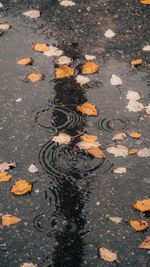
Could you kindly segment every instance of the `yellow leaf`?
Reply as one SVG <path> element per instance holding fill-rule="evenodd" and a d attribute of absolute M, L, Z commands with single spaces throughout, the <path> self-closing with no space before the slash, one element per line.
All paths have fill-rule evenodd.
<path fill-rule="evenodd" d="M 40 80 L 43 80 L 45 76 L 41 73 L 31 73 L 27 75 L 27 78 L 32 82 L 36 82 Z"/>
<path fill-rule="evenodd" d="M 80 139 L 85 142 L 95 142 L 97 140 L 97 136 L 93 135 L 91 135 L 85 134 L 81 136 Z"/>
<path fill-rule="evenodd" d="M 92 116 L 96 116 L 97 115 L 97 111 L 96 106 L 89 102 L 85 102 L 84 104 L 80 105 L 77 106 L 77 110 L 84 114 Z"/>
<path fill-rule="evenodd" d="M 102 247 L 100 248 L 99 249 L 99 254 L 102 260 L 103 259 L 104 261 L 111 262 L 117 261 L 117 254 L 103 247 Z"/>
<path fill-rule="evenodd" d="M 102 150 L 99 149 L 101 148 L 92 147 L 88 149 L 87 148 L 88 153 L 89 153 L 94 156 L 99 158 L 104 159 L 105 157 L 105 156 Z"/>
<path fill-rule="evenodd" d="M 62 65 L 57 68 L 56 69 L 55 74 L 56 78 L 63 78 L 71 76 L 74 74 L 75 69 L 71 67 L 66 64 Z"/>
<path fill-rule="evenodd" d="M 31 192 L 32 188 L 32 184 L 29 182 L 25 180 L 20 180 L 18 181 L 12 186 L 11 191 L 14 195 L 24 195 L 30 192 Z"/>
<path fill-rule="evenodd" d="M 0 172 L 0 182 L 6 182 L 8 181 L 13 177 L 10 175 L 6 172 Z"/>
<path fill-rule="evenodd" d="M 131 61 L 131 65 L 136 66 L 140 65 L 144 62 L 143 61 L 142 59 L 135 59 Z"/>
<path fill-rule="evenodd" d="M 91 74 L 95 73 L 99 70 L 100 66 L 96 63 L 92 61 L 87 61 L 83 66 L 82 70 L 82 74 Z"/>
<path fill-rule="evenodd" d="M 140 221 L 130 221 L 130 225 L 137 231 L 142 231 L 146 230 L 149 226 L 148 222 L 144 220 Z"/>
<path fill-rule="evenodd" d="M 7 215 L 3 215 L 2 218 L 2 225 L 4 226 L 8 226 L 16 224 L 20 222 L 21 220 L 21 219 L 15 216 L 9 215 L 11 214 L 5 214 Z"/>
<path fill-rule="evenodd" d="M 33 49 L 37 52 L 42 52 L 40 53 L 45 52 L 49 50 L 49 45 L 44 43 L 38 43 L 34 45 L 33 44 Z"/>
<path fill-rule="evenodd" d="M 133 132 L 129 134 L 129 136 L 135 139 L 139 139 L 142 135 L 141 133 L 137 132 Z"/>
<path fill-rule="evenodd" d="M 141 0 L 140 2 L 143 4 L 148 5 L 150 4 L 150 0 Z"/>
<path fill-rule="evenodd" d="M 150 247 L 150 236 L 147 236 L 143 242 L 139 245 L 139 248 L 144 249 L 148 249 L 149 251 Z"/>
<path fill-rule="evenodd" d="M 133 155 L 137 154 L 138 150 L 139 149 L 132 148 L 128 150 L 128 155 Z"/>
<path fill-rule="evenodd" d="M 134 208 L 140 211 L 145 212 L 146 211 L 150 211 L 150 199 L 142 199 L 144 200 L 139 200 L 134 204 Z"/>
<path fill-rule="evenodd" d="M 23 58 L 18 61 L 17 60 L 17 64 L 22 65 L 31 65 L 33 63 L 33 59 L 30 57 L 27 57 Z"/>

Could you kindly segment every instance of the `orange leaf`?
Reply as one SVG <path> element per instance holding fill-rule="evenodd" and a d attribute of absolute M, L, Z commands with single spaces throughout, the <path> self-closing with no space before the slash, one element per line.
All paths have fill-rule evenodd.
<path fill-rule="evenodd" d="M 104 159 L 105 157 L 105 156 L 102 150 L 99 149 L 101 148 L 92 147 L 90 148 L 86 151 L 89 151 L 87 152 L 94 156 L 99 158 Z"/>
<path fill-rule="evenodd" d="M 133 132 L 129 134 L 129 136 L 135 139 L 139 139 L 142 135 L 141 133 L 137 132 Z"/>
<path fill-rule="evenodd" d="M 8 181 L 13 177 L 10 175 L 6 172 L 0 172 L 0 182 L 6 182 Z"/>
<path fill-rule="evenodd" d="M 85 134 L 81 136 L 80 139 L 85 142 L 91 142 L 89 143 L 94 142 L 97 140 L 97 136 L 93 135 L 92 135 Z"/>
<path fill-rule="evenodd" d="M 96 106 L 89 102 L 85 102 L 84 104 L 80 105 L 77 106 L 77 110 L 78 110 L 82 113 L 87 115 L 96 116 L 97 115 L 97 111 Z"/>
<path fill-rule="evenodd" d="M 137 154 L 138 150 L 139 149 L 137 149 L 132 148 L 128 150 L 128 155 L 133 155 Z"/>
<path fill-rule="evenodd" d="M 150 4 L 150 0 L 141 0 L 140 2 L 143 4 L 148 5 Z"/>
<path fill-rule="evenodd" d="M 99 254 L 102 260 L 103 259 L 104 261 L 111 262 L 117 261 L 117 254 L 113 252 L 112 251 L 107 249 L 103 247 L 99 248 Z"/>
<path fill-rule="evenodd" d="M 150 247 L 150 236 L 147 236 L 143 242 L 139 245 L 139 248 L 144 249 L 148 249 L 149 251 Z"/>
<path fill-rule="evenodd" d="M 49 50 L 49 45 L 47 44 L 42 43 L 38 43 L 34 45 L 33 44 L 33 49 L 37 52 L 45 52 Z"/>
<path fill-rule="evenodd" d="M 83 66 L 82 70 L 82 74 L 91 74 L 96 73 L 99 69 L 100 66 L 96 63 L 91 61 L 87 61 Z"/>
<path fill-rule="evenodd" d="M 63 78 L 68 77 L 74 74 L 75 69 L 71 67 L 66 64 L 62 65 L 57 68 L 56 69 L 55 74 L 56 78 Z"/>
<path fill-rule="evenodd" d="M 32 188 L 32 184 L 29 182 L 25 180 L 20 180 L 18 181 L 12 186 L 11 191 L 14 195 L 24 195 L 30 192 L 31 192 Z"/>
<path fill-rule="evenodd" d="M 31 73 L 27 75 L 27 77 L 31 82 L 35 82 L 41 80 L 43 80 L 45 76 L 41 73 Z"/>
<path fill-rule="evenodd" d="M 150 211 L 150 199 L 145 199 L 137 201 L 134 205 L 134 208 L 140 211 L 145 212 L 146 211 Z"/>
<path fill-rule="evenodd" d="M 2 225 L 4 226 L 8 226 L 16 224 L 20 222 L 21 220 L 21 219 L 15 216 L 9 215 L 11 214 L 5 214 L 7 215 L 3 215 L 2 218 Z"/>
<path fill-rule="evenodd" d="M 17 64 L 22 65 L 31 65 L 33 63 L 33 59 L 30 57 L 25 57 L 27 58 L 23 58 L 18 61 L 17 60 Z"/>
<path fill-rule="evenodd" d="M 140 65 L 144 62 L 143 61 L 142 59 L 135 59 L 131 61 L 131 65 L 136 66 Z"/>
<path fill-rule="evenodd" d="M 130 225 L 137 231 L 142 231 L 146 230 L 149 226 L 148 222 L 144 220 L 140 221 L 130 221 Z"/>

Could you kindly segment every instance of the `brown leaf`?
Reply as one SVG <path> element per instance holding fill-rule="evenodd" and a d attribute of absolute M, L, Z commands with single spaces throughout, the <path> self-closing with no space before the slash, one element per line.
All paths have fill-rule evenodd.
<path fill-rule="evenodd" d="M 4 226 L 8 226 L 16 224 L 20 222 L 21 220 L 21 219 L 15 216 L 8 214 L 4 215 L 2 217 L 2 225 Z"/>
<path fill-rule="evenodd" d="M 33 59 L 30 57 L 26 57 L 24 58 L 23 58 L 17 61 L 17 64 L 22 65 L 31 65 L 33 63 Z"/>
<path fill-rule="evenodd" d="M 11 168 L 15 168 L 17 164 L 15 163 L 17 162 L 4 162 L 0 164 L 0 172 L 3 172 L 9 170 Z"/>
<path fill-rule="evenodd" d="M 85 142 L 95 142 L 97 140 L 97 136 L 93 135 L 83 134 L 85 135 L 81 135 L 80 139 Z"/>
<path fill-rule="evenodd" d="M 62 65 L 57 68 L 56 67 L 55 74 L 56 78 L 63 78 L 68 77 L 73 75 L 75 70 L 74 68 L 67 65 L 68 64 L 63 64 L 65 65 Z"/>
<path fill-rule="evenodd" d="M 111 262 L 117 261 L 117 254 L 103 247 L 102 247 L 100 248 L 99 249 L 99 254 L 102 260 L 103 259 L 104 261 Z"/>
<path fill-rule="evenodd" d="M 132 148 L 128 150 L 128 155 L 133 155 L 137 154 L 138 150 L 139 149 Z"/>
<path fill-rule="evenodd" d="M 31 81 L 32 82 L 36 82 L 44 79 L 45 76 L 41 73 L 31 73 L 27 75 L 27 79 Z"/>
<path fill-rule="evenodd" d="M 12 26 L 7 23 L 0 23 L 0 30 L 2 31 L 6 31 L 10 29 L 11 27 Z"/>
<path fill-rule="evenodd" d="M 101 149 L 96 147 L 92 147 L 88 149 L 87 148 L 88 153 L 89 153 L 94 156 L 102 159 L 105 159 L 105 156 L 102 150 L 99 150 Z"/>
<path fill-rule="evenodd" d="M 84 114 L 91 116 L 96 116 L 97 114 L 97 110 L 96 106 L 89 102 L 85 102 L 84 104 L 80 105 L 77 106 L 77 110 Z"/>
<path fill-rule="evenodd" d="M 142 231 L 146 230 L 149 226 L 148 222 L 144 220 L 140 221 L 130 221 L 130 225 L 137 231 Z"/>
<path fill-rule="evenodd" d="M 150 5 L 150 0 L 142 0 L 139 2 L 146 5 Z"/>
<path fill-rule="evenodd" d="M 41 52 L 41 53 L 45 52 L 49 50 L 49 45 L 44 43 L 38 43 L 34 45 L 33 44 L 33 49 L 37 52 Z"/>
<path fill-rule="evenodd" d="M 143 61 L 142 59 L 135 59 L 131 61 L 131 65 L 136 66 L 140 65 L 144 62 Z"/>
<path fill-rule="evenodd" d="M 120 217 L 115 217 L 107 216 L 106 219 L 108 219 L 108 220 L 117 224 L 121 223 L 123 219 Z"/>
<path fill-rule="evenodd" d="M 134 208 L 140 211 L 145 212 L 146 211 L 150 211 L 150 199 L 142 199 L 144 200 L 139 200 L 134 204 Z"/>
<path fill-rule="evenodd" d="M 31 192 L 32 188 L 32 184 L 29 182 L 25 180 L 20 180 L 18 181 L 12 186 L 11 191 L 14 195 L 24 195 L 30 192 Z"/>
<path fill-rule="evenodd" d="M 129 136 L 135 139 L 139 139 L 142 135 L 141 133 L 137 132 L 133 132 L 129 134 Z"/>
<path fill-rule="evenodd" d="M 0 182 L 6 182 L 8 181 L 13 177 L 10 175 L 6 172 L 0 172 Z"/>
<path fill-rule="evenodd" d="M 100 66 L 96 63 L 92 61 L 87 61 L 83 66 L 82 70 L 82 74 L 91 74 L 95 73 L 99 70 Z"/>
<path fill-rule="evenodd" d="M 59 145 L 64 144 L 68 144 L 71 140 L 70 134 L 69 136 L 68 134 L 61 132 L 63 133 L 60 133 L 56 136 L 53 137 L 52 140 L 53 141 L 58 143 Z"/>
<path fill-rule="evenodd" d="M 147 236 L 143 242 L 139 245 L 139 248 L 144 249 L 148 249 L 149 251 L 150 247 L 150 236 Z"/>

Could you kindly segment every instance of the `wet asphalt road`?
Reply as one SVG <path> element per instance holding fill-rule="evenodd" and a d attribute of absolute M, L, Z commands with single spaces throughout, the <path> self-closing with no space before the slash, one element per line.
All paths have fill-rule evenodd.
<path fill-rule="evenodd" d="M 0 22 L 9 22 L 13 27 L 8 31 L 0 34 L 0 62 L 1 66 L 0 77 L 0 105 L 1 113 L 0 136 L 0 162 L 14 160 L 18 162 L 17 168 L 11 171 L 13 178 L 10 182 L 1 184 L 0 189 L 0 214 L 9 213 L 14 214 L 22 219 L 21 223 L 8 227 L 1 227 L 0 248 L 0 267 L 19 267 L 25 262 L 31 262 L 40 267 L 104 267 L 108 266 L 133 267 L 150 267 L 150 251 L 139 250 L 138 246 L 150 232 L 139 233 L 134 231 L 127 223 L 115 224 L 106 220 L 106 215 L 119 216 L 128 221 L 132 219 L 140 219 L 139 213 L 132 209 L 133 204 L 137 200 L 149 197 L 150 185 L 149 158 L 140 158 L 136 156 L 120 157 L 116 158 L 105 151 L 108 145 L 113 143 L 112 138 L 118 132 L 140 131 L 144 137 L 138 140 L 134 140 L 128 137 L 120 143 L 129 147 L 141 148 L 150 146 L 149 140 L 150 126 L 149 122 L 150 118 L 143 113 L 129 112 L 126 107 L 128 102 L 126 96 L 128 90 L 137 90 L 141 95 L 143 105 L 147 105 L 150 99 L 149 58 L 149 52 L 142 51 L 143 46 L 150 43 L 149 7 L 140 4 L 138 0 L 134 1 L 119 1 L 105 0 L 90 1 L 76 0 L 76 6 L 68 8 L 60 6 L 58 1 L 50 0 L 48 1 L 1 1 L 5 6 L 0 11 Z M 96 61 L 101 67 L 99 73 L 89 76 L 91 80 L 89 86 L 78 86 L 74 78 L 55 80 L 54 75 L 55 61 L 54 57 L 48 58 L 32 51 L 32 43 L 43 42 L 59 47 L 66 55 L 74 59 L 73 65 L 77 66 L 84 62 L 84 54 L 91 54 L 96 56 Z M 103 160 L 91 157 L 75 148 L 74 143 L 68 146 L 59 146 L 51 141 L 51 137 L 58 132 L 63 131 L 73 136 L 80 135 L 84 130 L 88 133 L 97 135 L 107 158 Z M 26 179 L 34 183 L 32 193 L 23 197 L 15 197 L 10 192 L 11 185 L 20 178 Z M 97 106 L 99 113 L 97 117 L 87 117 L 76 112 L 76 106 L 87 101 L 92 102 Z M 118 262 L 110 264 L 98 259 L 98 247 L 105 247 L 118 253 Z M 25 76 L 33 70 L 44 73 L 45 79 L 34 84 L 26 81 Z M 36 20 L 31 20 L 21 14 L 31 8 L 39 8 L 43 14 Z M 123 81 L 123 86 L 119 89 L 109 84 L 109 80 L 112 73 L 119 75 Z M 16 61 L 25 56 L 31 56 L 34 60 L 34 65 L 24 67 L 17 65 Z M 129 62 L 134 58 L 142 58 L 144 63 L 137 68 L 131 68 Z M 112 170 L 120 166 L 125 166 L 129 169 L 126 174 L 120 175 L 114 174 Z M 38 174 L 30 174 L 27 169 L 32 162 L 40 168 Z M 116 36 L 110 40 L 105 37 L 104 33 L 108 28 L 116 32 Z M 22 102 L 16 103 L 17 98 L 22 98 Z"/>

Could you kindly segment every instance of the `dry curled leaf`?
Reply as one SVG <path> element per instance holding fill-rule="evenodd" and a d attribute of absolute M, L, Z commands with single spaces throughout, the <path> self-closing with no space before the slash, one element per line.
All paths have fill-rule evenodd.
<path fill-rule="evenodd" d="M 100 68 L 99 64 L 96 63 L 92 61 L 88 61 L 85 63 L 84 64 L 82 68 L 82 74 L 92 74 L 96 73 L 99 69 Z"/>
<path fill-rule="evenodd" d="M 56 47 L 51 45 L 52 46 L 49 46 L 48 50 L 43 53 L 44 55 L 48 57 L 52 57 L 53 56 L 58 57 L 62 56 L 63 52 L 63 51 Z M 64 64 L 66 64 L 65 62 Z"/>
<path fill-rule="evenodd" d="M 121 223 L 123 220 L 121 217 L 117 217 L 107 216 L 106 219 L 117 224 Z"/>
<path fill-rule="evenodd" d="M 122 132 L 123 133 L 119 133 L 115 134 L 113 138 L 111 139 L 114 140 L 124 140 L 124 139 L 126 136 L 126 134 Z"/>
<path fill-rule="evenodd" d="M 60 5 L 67 7 L 71 7 L 76 5 L 76 3 L 71 0 L 61 0 L 60 3 Z"/>
<path fill-rule="evenodd" d="M 133 132 L 129 134 L 129 136 L 135 139 L 139 139 L 142 135 L 141 133 L 137 132 Z"/>
<path fill-rule="evenodd" d="M 10 175 L 6 172 L 0 172 L 0 182 L 6 182 L 8 181 L 13 177 Z"/>
<path fill-rule="evenodd" d="M 2 225 L 4 226 L 8 226 L 16 224 L 20 222 L 21 220 L 21 219 L 15 216 L 8 214 L 4 215 L 3 215 L 1 219 L 2 219 Z"/>
<path fill-rule="evenodd" d="M 140 157 L 150 157 L 150 149 L 148 148 L 144 148 L 139 150 L 138 149 L 137 155 Z"/>
<path fill-rule="evenodd" d="M 149 211 L 150 211 L 150 199 L 142 199 L 144 200 L 139 200 L 134 204 L 134 208 L 142 212 Z"/>
<path fill-rule="evenodd" d="M 45 75 L 44 77 L 44 74 L 40 73 L 30 73 L 27 75 L 27 79 L 31 81 L 32 82 L 36 82 L 44 79 Z"/>
<path fill-rule="evenodd" d="M 26 57 L 24 58 L 23 58 L 17 61 L 17 64 L 22 65 L 31 65 L 33 63 L 33 59 L 30 57 Z"/>
<path fill-rule="evenodd" d="M 29 182 L 25 180 L 20 180 L 18 181 L 13 185 L 11 189 L 11 193 L 13 193 L 15 195 L 24 195 L 32 191 L 32 184 Z"/>
<path fill-rule="evenodd" d="M 64 144 L 68 144 L 71 140 L 71 138 L 68 134 L 64 133 L 59 133 L 58 135 L 53 137 L 52 140 L 53 141 L 58 143 L 59 145 Z"/>
<path fill-rule="evenodd" d="M 97 136 L 93 135 L 83 134 L 85 135 L 81 135 L 80 138 L 82 141 L 87 142 L 95 142 L 97 140 Z"/>
<path fill-rule="evenodd" d="M 148 222 L 146 220 L 143 220 L 139 221 L 131 221 L 129 222 L 132 227 L 137 231 L 142 231 L 146 230 L 149 226 Z"/>
<path fill-rule="evenodd" d="M 44 43 L 38 43 L 33 45 L 33 50 L 35 50 L 37 52 L 41 52 L 41 53 L 45 52 L 49 50 L 49 45 Z"/>
<path fill-rule="evenodd" d="M 41 14 L 40 10 L 32 9 L 33 10 L 29 10 L 25 12 L 23 12 L 23 16 L 24 15 L 33 19 L 35 19 L 39 18 Z"/>
<path fill-rule="evenodd" d="M 72 58 L 65 56 L 60 56 L 59 58 L 58 56 L 57 63 L 57 64 L 62 65 L 67 64 L 67 65 L 71 64 L 72 60 Z"/>
<path fill-rule="evenodd" d="M 92 116 L 96 116 L 97 114 L 97 109 L 95 105 L 89 102 L 85 102 L 84 104 L 80 105 L 77 106 L 77 110 L 86 115 Z"/>
<path fill-rule="evenodd" d="M 144 249 L 146 249 L 150 250 L 150 236 L 147 236 L 143 242 L 139 245 L 139 248 Z"/>
<path fill-rule="evenodd" d="M 37 167 L 33 164 L 31 164 L 28 169 L 29 172 L 32 173 L 37 173 L 39 171 Z"/>
<path fill-rule="evenodd" d="M 76 82 L 80 84 L 81 86 L 90 82 L 90 79 L 89 78 L 82 75 L 77 75 L 76 78 Z"/>
<path fill-rule="evenodd" d="M 123 83 L 120 77 L 115 74 L 112 74 L 111 78 L 110 79 L 110 83 L 115 86 L 119 86 L 123 84 Z"/>
<path fill-rule="evenodd" d="M 99 255 L 104 261 L 111 262 L 117 261 L 117 255 L 114 251 L 113 253 L 112 251 L 107 249 L 103 247 L 99 248 Z"/>
<path fill-rule="evenodd" d="M 73 75 L 75 70 L 74 68 L 67 65 L 67 64 L 63 64 L 65 65 L 62 65 L 57 68 L 56 67 L 55 74 L 56 78 L 65 78 Z"/>
<path fill-rule="evenodd" d="M 106 30 L 106 32 L 104 34 L 105 37 L 110 38 L 114 37 L 116 35 L 115 31 L 114 33 L 111 29 L 110 29 Z"/>
<path fill-rule="evenodd" d="M 0 172 L 4 172 L 10 169 L 11 168 L 15 168 L 17 164 L 15 163 L 17 162 L 4 162 L 0 164 Z"/>
<path fill-rule="evenodd" d="M 142 0 L 139 2 L 146 5 L 150 5 L 150 0 Z"/>
<path fill-rule="evenodd" d="M 117 146 L 113 146 L 109 147 L 106 149 L 108 153 L 114 154 L 115 157 L 119 157 L 120 156 L 124 157 L 128 156 L 128 148 L 122 145 L 115 145 Z"/>
<path fill-rule="evenodd" d="M 101 151 L 99 147 L 89 147 L 91 148 L 87 149 L 88 153 L 96 157 L 101 159 L 105 159 L 105 156 L 102 150 Z"/>
<path fill-rule="evenodd" d="M 19 267 L 36 267 L 38 266 L 32 263 L 24 263 Z"/>
<path fill-rule="evenodd" d="M 128 155 L 133 155 L 137 154 L 138 150 L 139 149 L 132 148 L 128 150 Z"/>
<path fill-rule="evenodd" d="M 135 59 L 131 61 L 131 65 L 133 66 L 137 66 L 142 64 L 143 62 L 143 60 L 141 59 Z"/>
<path fill-rule="evenodd" d="M 12 26 L 7 23 L 0 23 L 0 30 L 2 31 L 6 31 L 10 29 L 11 27 Z"/>
<path fill-rule="evenodd" d="M 127 172 L 127 169 L 124 167 L 120 167 L 116 168 L 113 172 L 117 174 L 122 174 Z"/>

